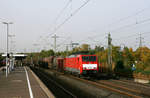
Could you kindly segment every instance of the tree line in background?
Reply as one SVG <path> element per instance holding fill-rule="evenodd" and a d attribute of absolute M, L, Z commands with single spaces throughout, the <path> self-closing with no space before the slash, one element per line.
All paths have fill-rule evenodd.
<path fill-rule="evenodd" d="M 120 72 L 129 73 L 133 72 L 133 67 L 136 69 L 134 72 L 140 72 L 144 74 L 150 74 L 150 49 L 147 47 L 140 47 L 135 50 L 134 50 L 131 48 L 126 47 L 122 48 L 119 46 L 113 46 L 112 44 L 112 55 L 111 53 L 112 59 L 112 70 L 115 72 Z M 74 54 L 96 54 L 98 58 L 98 61 L 100 65 L 100 70 L 104 72 L 107 72 L 108 66 L 108 48 L 106 48 L 99 46 L 95 46 L 94 50 L 93 48 L 92 50 L 88 44 L 83 44 L 79 47 L 76 47 L 74 48 L 70 51 L 66 51 L 56 52 L 56 53 L 52 50 L 42 50 L 41 52 L 37 53 L 29 53 L 27 54 L 28 56 L 26 60 L 27 61 L 33 63 L 39 63 L 36 61 L 38 61 L 46 57 L 55 56 L 65 57 Z M 31 62 L 31 58 L 32 60 L 34 62 Z"/>

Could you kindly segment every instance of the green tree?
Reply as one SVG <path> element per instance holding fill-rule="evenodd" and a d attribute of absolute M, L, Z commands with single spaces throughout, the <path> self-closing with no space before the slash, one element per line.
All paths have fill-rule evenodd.
<path fill-rule="evenodd" d="M 135 61 L 134 62 L 134 58 L 132 54 L 133 54 L 133 52 L 131 48 L 129 49 L 128 47 L 124 47 L 123 51 L 123 55 L 124 65 L 125 67 L 131 69 L 131 68 Z"/>
<path fill-rule="evenodd" d="M 123 61 L 123 58 L 121 48 L 118 46 L 112 46 L 112 58 L 113 62 L 117 63 L 117 61 L 121 61 L 119 60 Z"/>
<path fill-rule="evenodd" d="M 91 47 L 87 44 L 82 44 L 80 50 L 83 51 L 88 51 L 90 48 Z"/>
<path fill-rule="evenodd" d="M 96 52 L 100 51 L 104 51 L 104 47 L 99 46 L 95 46 L 95 50 Z"/>
<path fill-rule="evenodd" d="M 55 54 L 53 50 L 47 50 L 49 51 L 42 50 L 40 53 L 41 58 L 42 57 L 45 57 L 54 56 L 54 54 Z"/>
<path fill-rule="evenodd" d="M 148 67 L 150 67 L 150 49 L 147 47 L 139 47 L 135 52 L 135 58 L 137 62 L 136 66 L 138 70 L 144 70 Z"/>

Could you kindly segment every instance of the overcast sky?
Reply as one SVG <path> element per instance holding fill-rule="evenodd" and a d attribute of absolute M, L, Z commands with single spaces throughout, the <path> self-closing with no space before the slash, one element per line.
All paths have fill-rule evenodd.
<path fill-rule="evenodd" d="M 111 42 L 115 45 L 125 45 L 129 47 L 138 47 L 139 43 L 139 33 L 142 33 L 143 41 L 143 45 L 150 47 L 150 31 L 150 0 L 91 0 L 74 15 L 73 13 L 81 6 L 87 1 L 85 0 L 69 0 L 0 0 L 0 21 L 13 22 L 9 27 L 10 35 L 15 35 L 15 37 L 11 37 L 9 42 L 12 43 L 8 46 L 13 50 L 18 52 L 29 51 L 38 51 L 41 49 L 52 49 L 54 41 L 51 37 L 56 33 L 59 37 L 57 40 L 58 50 L 62 50 L 65 49 L 65 44 L 70 44 L 71 41 L 76 42 L 81 44 L 86 43 L 91 45 L 91 47 L 98 45 L 105 46 L 106 48 L 107 42 L 107 35 L 110 31 L 113 41 Z M 6 48 L 6 25 L 0 23 L 0 52 L 5 52 Z M 73 15 L 68 21 L 55 31 L 55 29 L 67 19 L 71 14 Z M 65 9 L 64 7 L 68 4 L 68 5 Z"/>

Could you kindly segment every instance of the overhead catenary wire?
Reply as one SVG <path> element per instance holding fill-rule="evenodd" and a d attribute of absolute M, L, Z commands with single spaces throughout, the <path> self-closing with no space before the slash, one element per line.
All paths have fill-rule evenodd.
<path fill-rule="evenodd" d="M 107 25 L 105 26 L 107 27 L 114 26 L 114 24 L 116 24 L 131 18 L 138 15 L 142 13 L 149 8 L 149 6 L 145 8 L 144 8 L 140 10 L 139 10 L 131 15 L 121 18 L 118 20 Z M 124 26 L 125 27 L 123 28 L 128 27 L 132 24 Z M 136 24 L 138 24 L 137 20 L 136 19 Z M 112 32 L 110 29 L 109 32 Z"/>
<path fill-rule="evenodd" d="M 54 20 L 54 24 L 55 26 L 58 19 L 59 19 L 66 9 L 70 4 L 72 1 L 73 0 L 69 0 L 67 3 L 59 13 Z M 46 34 L 44 32 L 37 40 L 36 42 L 41 39 L 42 36 Z M 49 34 L 45 37 L 47 38 L 53 34 L 50 34 L 49 36 Z M 55 28 L 54 27 L 54 29 L 55 29 Z"/>
<path fill-rule="evenodd" d="M 90 38 L 90 39 L 98 37 L 100 38 L 105 36 L 107 34 L 105 33 L 101 34 L 98 34 L 93 36 L 89 36 L 84 39 L 78 41 L 79 43 L 87 40 Z"/>
<path fill-rule="evenodd" d="M 108 26 L 111 26 L 118 23 L 122 21 L 124 21 L 128 19 L 138 15 L 142 13 L 150 7 L 145 7 L 147 8 L 144 8 L 136 12 L 131 15 L 124 17 L 116 21 L 109 24 Z"/>
<path fill-rule="evenodd" d="M 116 42 L 118 43 L 118 40 L 122 40 L 123 39 L 126 38 L 126 39 L 129 39 L 129 38 L 136 37 L 135 39 L 137 40 L 137 36 L 142 35 L 142 38 L 145 39 L 145 37 L 148 37 L 146 36 L 147 34 L 150 34 L 150 32 L 144 32 L 139 34 L 139 33 L 133 34 L 132 35 L 126 36 L 125 37 L 121 37 L 117 39 L 113 39 L 113 43 Z M 133 42 L 130 42 L 130 45 L 132 43 L 134 44 Z M 143 36 L 144 34 L 145 36 Z M 137 45 L 135 47 L 137 47 Z M 125 44 L 124 44 L 125 47 Z M 145 34 L 146 34 L 146 35 Z M 136 42 L 137 43 L 137 42 Z"/>
<path fill-rule="evenodd" d="M 55 32 L 59 30 L 57 29 L 59 29 L 68 21 L 78 12 L 79 12 L 79 10 L 85 6 L 87 4 L 88 4 L 89 1 L 92 1 L 90 0 L 87 0 L 83 3 L 85 4 L 83 4 L 73 12 L 68 16 L 70 17 L 68 17 L 61 23 L 56 27 L 54 29 L 53 33 L 51 33 L 46 37 L 52 36 L 52 35 L 57 33 Z M 63 8 L 63 9 L 67 8 L 72 1 L 73 0 L 71 0 L 65 5 L 67 6 Z M 57 18 L 59 16 L 58 14 Z M 58 18 L 54 19 L 57 20 L 57 19 Z M 69 2 L 70 2 L 70 3 L 69 4 Z M 61 13 L 62 13 L 62 12 L 61 11 Z"/>
<path fill-rule="evenodd" d="M 90 37 L 92 36 L 88 37 L 77 42 L 79 43 L 84 42 L 84 43 L 87 42 L 88 39 L 92 39 L 90 41 L 91 43 L 91 41 L 95 43 L 95 44 L 92 43 L 92 45 L 96 45 L 98 44 L 102 45 L 102 42 L 96 41 L 94 39 L 93 40 L 94 36 Z M 100 36 L 101 39 L 103 37 L 103 42 L 104 40 L 106 37 L 106 36 Z M 90 43 L 89 45 L 91 45 Z M 102 34 L 101 33 L 101 35 L 102 35 Z M 103 33 L 103 35 L 104 35 L 104 34 Z"/>
<path fill-rule="evenodd" d="M 54 21 L 55 25 L 56 25 L 57 20 L 59 19 L 66 9 L 70 4 L 71 4 L 72 0 L 69 0 L 62 10 L 61 10 L 57 16 Z"/>
<path fill-rule="evenodd" d="M 67 37 L 63 42 L 57 45 L 57 49 L 58 48 L 62 49 L 64 47 L 66 40 L 67 42 L 70 37 Z"/>
<path fill-rule="evenodd" d="M 150 18 L 146 19 L 145 19 L 141 21 L 134 23 L 126 25 L 123 26 L 113 30 L 110 31 L 113 32 L 114 32 L 118 30 L 126 28 L 131 27 L 135 25 L 137 25 L 150 21 Z"/>
<path fill-rule="evenodd" d="M 120 19 L 115 22 L 113 22 L 106 26 L 110 26 L 122 21 L 126 20 L 137 15 L 141 14 L 142 13 L 150 7 L 148 7 L 143 9 L 142 9 L 138 11 L 131 15 L 124 17 Z M 138 23 L 135 23 L 123 26 L 124 27 L 117 28 L 119 29 L 129 27 L 136 24 L 140 24 L 141 22 L 136 22 Z M 94 36 L 93 35 L 93 39 L 95 37 L 98 37 L 98 35 Z M 143 21 L 142 22 L 147 22 L 145 21 L 147 20 Z M 80 41 L 84 41 L 86 40 L 82 40 Z M 105 35 L 105 34 L 106 33 L 102 34 Z M 111 32 L 112 32 L 112 31 L 111 30 Z M 86 39 L 87 39 L 87 38 L 86 37 Z"/>
<path fill-rule="evenodd" d="M 55 28 L 55 32 L 59 29 L 69 20 L 78 12 L 79 12 L 79 10 L 85 6 L 85 5 L 89 3 L 89 1 L 90 1 L 92 0 L 88 0 L 83 3 L 85 4 L 83 4 L 78 8 L 67 18 L 60 24 Z"/>
<path fill-rule="evenodd" d="M 118 20 L 119 21 L 113 22 L 112 24 L 114 24 L 114 23 L 118 23 L 118 22 L 126 20 L 132 17 L 138 15 L 146 10 L 145 9 L 140 10 L 132 15 L 129 15 L 129 16 L 125 17 Z M 60 25 L 58 25 L 55 30 L 57 31 L 58 30 L 68 21 L 69 21 L 69 20 L 72 16 L 71 15 L 73 15 L 74 12 L 73 13 L 71 13 L 71 15 L 62 22 Z M 141 24 L 140 22 L 142 21 L 135 23 L 123 26 L 121 28 L 118 28 L 115 31 L 120 29 L 126 28 L 134 25 Z M 70 0 L 68 1 L 69 4 Z M 85 2 L 86 0 L 83 0 Z M 51 35 L 55 33 L 50 34 Z M 66 5 L 67 6 L 67 4 Z M 144 23 L 144 21 L 143 22 Z M 87 0 L 88 1 L 88 0 Z M 68 5 L 69 6 L 69 5 Z M 65 7 L 64 8 L 65 8 Z M 59 15 L 58 15 L 59 16 Z M 60 15 L 61 16 L 61 15 Z M 56 18 L 57 19 L 57 18 Z M 115 33 L 115 32 L 114 32 Z"/>
<path fill-rule="evenodd" d="M 64 45 L 65 42 L 69 40 L 68 39 L 71 37 L 66 37 L 68 38 L 64 38 L 66 39 L 59 44 L 57 45 L 59 46 Z"/>
<path fill-rule="evenodd" d="M 136 34 L 138 33 L 134 34 L 122 37 L 114 39 L 112 40 L 120 40 L 125 38 L 128 39 L 134 37 L 139 36 L 139 33 L 138 34 Z M 150 34 L 150 32 L 142 32 L 144 33 L 140 33 L 140 34 Z"/>
<path fill-rule="evenodd" d="M 6 20 L 7 19 L 1 18 L 0 17 L 0 22 L 5 22 Z"/>
<path fill-rule="evenodd" d="M 119 29 L 128 27 L 129 26 L 137 25 L 145 22 L 150 21 L 150 18 L 143 20 L 137 23 L 135 23 L 121 27 Z M 123 38 L 128 38 L 136 35 L 138 34 L 134 34 L 132 35 L 126 36 L 124 37 L 120 37 Z M 88 36 L 86 39 L 83 39 L 79 41 L 79 42 L 83 41 L 87 41 L 85 40 L 89 38 Z M 90 39 L 91 38 L 98 37 L 98 35 L 96 35 L 92 37 L 90 35 Z M 120 40 L 118 39 L 112 39 L 115 40 Z M 145 31 L 145 33 L 146 33 L 146 32 Z M 143 34 L 143 33 L 142 32 L 142 34 Z"/>
<path fill-rule="evenodd" d="M 140 10 L 139 10 L 131 15 L 121 18 L 118 20 L 109 24 L 104 26 L 105 27 L 106 26 L 107 27 L 114 26 L 114 24 L 116 24 L 126 20 L 133 17 L 138 15 L 142 13 L 149 8 L 149 6 L 145 8 L 144 8 Z M 109 32 L 112 32 L 110 29 Z M 128 27 L 128 25 L 125 26 Z M 137 20 L 135 21 L 137 22 Z M 139 23 L 135 23 L 137 24 Z M 129 24 L 129 26 L 130 26 L 130 25 Z"/>

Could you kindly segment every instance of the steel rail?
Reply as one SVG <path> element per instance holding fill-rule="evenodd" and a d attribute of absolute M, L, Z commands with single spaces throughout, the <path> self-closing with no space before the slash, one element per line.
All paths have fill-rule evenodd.
<path fill-rule="evenodd" d="M 41 72 L 39 72 L 40 74 L 41 75 L 47 79 L 48 80 L 55 84 L 55 85 L 61 89 L 67 94 L 73 97 L 73 98 L 77 98 L 77 96 L 76 96 L 69 91 L 67 90 L 59 84 L 53 80 L 51 79 L 47 76 Z"/>
<path fill-rule="evenodd" d="M 110 86 L 105 85 L 95 82 L 88 80 L 80 78 L 67 74 L 65 75 L 64 73 L 58 72 L 53 70 L 54 72 L 59 74 L 64 75 L 77 80 L 90 84 L 95 86 L 99 88 L 103 88 L 111 91 L 116 92 L 123 95 L 135 98 L 143 98 L 141 96 L 135 95 L 130 92 L 130 93 L 126 91 L 122 91 L 118 89 L 110 87 Z"/>
<path fill-rule="evenodd" d="M 117 88 L 125 90 L 133 93 L 141 95 L 148 96 L 150 97 L 150 95 L 139 90 L 132 89 L 124 86 L 118 85 L 115 84 L 107 81 L 99 81 L 97 82 L 105 85 L 108 85 L 113 87 L 117 87 Z"/>
<path fill-rule="evenodd" d="M 140 87 L 138 86 L 145 88 L 150 89 L 150 84 L 149 86 L 147 85 L 142 84 L 140 83 L 134 82 L 123 80 L 110 80 L 112 81 L 122 83 L 124 84 L 137 86 Z"/>
<path fill-rule="evenodd" d="M 78 80 L 88 83 L 92 85 L 95 85 L 97 87 L 107 89 L 112 91 L 115 92 L 119 93 L 123 95 L 129 96 L 135 98 L 141 98 L 143 97 L 132 94 L 128 92 L 122 91 L 115 88 L 110 87 L 106 85 L 101 84 L 91 81 L 79 78 L 71 76 L 71 75 L 68 76 Z"/>

